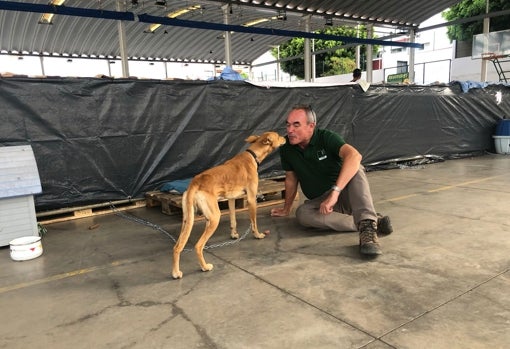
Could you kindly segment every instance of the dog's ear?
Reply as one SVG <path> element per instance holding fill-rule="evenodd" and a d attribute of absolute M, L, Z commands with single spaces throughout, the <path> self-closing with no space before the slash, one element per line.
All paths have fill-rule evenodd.
<path fill-rule="evenodd" d="M 252 143 L 256 142 L 259 138 L 260 137 L 256 135 L 252 135 L 247 138 L 244 140 L 248 143 Z"/>
<path fill-rule="evenodd" d="M 273 141 L 272 141 L 270 136 L 266 136 L 262 141 L 262 144 L 267 145 L 272 145 L 273 143 Z"/>

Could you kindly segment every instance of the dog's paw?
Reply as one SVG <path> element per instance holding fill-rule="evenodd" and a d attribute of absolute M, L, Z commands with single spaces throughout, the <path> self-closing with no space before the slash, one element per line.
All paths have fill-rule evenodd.
<path fill-rule="evenodd" d="M 262 234 L 258 232 L 254 232 L 253 234 L 255 238 L 260 239 L 262 239 L 266 237 L 266 235 L 264 234 Z"/>
<path fill-rule="evenodd" d="M 239 238 L 239 234 L 236 232 L 231 232 L 231 239 L 237 239 Z"/>
<path fill-rule="evenodd" d="M 181 279 L 183 276 L 183 274 L 180 270 L 176 272 L 172 272 L 172 277 L 175 279 Z"/>
<path fill-rule="evenodd" d="M 209 264 L 206 264 L 203 268 L 202 266 L 202 271 L 207 272 L 205 271 L 209 271 L 213 269 L 213 264 L 207 263 Z"/>

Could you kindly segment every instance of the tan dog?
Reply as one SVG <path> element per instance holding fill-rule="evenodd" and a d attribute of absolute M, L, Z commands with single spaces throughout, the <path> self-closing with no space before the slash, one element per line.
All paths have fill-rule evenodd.
<path fill-rule="evenodd" d="M 252 232 L 254 237 L 260 239 L 264 238 L 265 234 L 259 233 L 256 221 L 256 212 L 257 206 L 256 199 L 258 187 L 258 175 L 257 168 L 261 161 L 277 148 L 285 143 L 285 139 L 274 132 L 266 132 L 259 136 L 250 136 L 245 141 L 251 144 L 248 149 L 222 164 L 207 170 L 195 176 L 190 183 L 188 188 L 183 195 L 182 205 L 183 215 L 183 222 L 180 235 L 173 251 L 173 265 L 172 274 L 173 278 L 182 278 L 183 274 L 180 270 L 180 255 L 188 240 L 194 223 L 194 211 L 195 205 L 201 210 L 206 219 L 205 230 L 196 244 L 195 249 L 202 271 L 211 271 L 214 265 L 206 263 L 203 254 L 203 248 L 218 226 L 221 214 L 218 203 L 218 197 L 227 198 L 230 216 L 231 237 L 236 240 L 239 236 L 236 229 L 235 204 L 235 199 L 246 193 Z"/>

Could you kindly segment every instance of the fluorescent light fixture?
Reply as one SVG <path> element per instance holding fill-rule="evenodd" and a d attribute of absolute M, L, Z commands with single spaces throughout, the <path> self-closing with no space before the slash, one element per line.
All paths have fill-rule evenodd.
<path fill-rule="evenodd" d="M 144 32 L 148 33 L 152 33 L 156 31 L 161 25 L 162 24 L 151 24 L 148 28 L 148 30 Z"/>
<path fill-rule="evenodd" d="M 262 23 L 267 22 L 272 20 L 276 20 L 278 18 L 276 16 L 268 18 L 263 18 L 257 19 L 247 22 L 241 25 L 247 27 L 248 27 L 256 25 Z"/>
<path fill-rule="evenodd" d="M 176 10 L 167 14 L 166 17 L 171 18 L 175 18 L 182 15 L 187 13 L 190 12 L 202 9 L 202 5 L 194 5 L 187 7 Z M 161 25 L 162 24 L 153 23 L 155 24 L 151 24 L 146 32 L 151 33 L 152 33 L 158 29 Z"/>
<path fill-rule="evenodd" d="M 41 15 L 41 16 L 38 23 L 41 24 L 52 24 L 52 20 L 55 14 L 53 13 L 45 13 Z M 61 6 L 67 0 L 51 0 L 49 3 L 49 5 L 56 6 Z"/>
<path fill-rule="evenodd" d="M 175 18 L 184 14 L 190 12 L 202 9 L 201 5 L 193 5 L 188 7 L 180 9 L 177 10 L 167 14 L 167 17 L 171 18 Z"/>
<path fill-rule="evenodd" d="M 287 18 L 286 11 L 284 10 L 278 10 L 277 16 L 276 16 L 278 20 L 283 20 L 283 21 L 287 20 Z"/>

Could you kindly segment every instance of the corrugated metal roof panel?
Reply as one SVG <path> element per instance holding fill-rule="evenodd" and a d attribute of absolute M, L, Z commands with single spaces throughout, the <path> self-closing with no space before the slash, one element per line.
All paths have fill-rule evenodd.
<path fill-rule="evenodd" d="M 268 19 L 254 27 L 299 31 L 305 31 L 305 16 L 310 15 L 310 31 L 325 28 L 325 16 L 332 18 L 334 24 L 347 23 L 355 24 L 364 22 L 400 26 L 417 26 L 422 22 L 459 1 L 451 0 L 410 1 L 406 0 L 346 0 L 342 1 L 334 0 L 222 0 L 218 1 L 198 0 L 177 0 L 167 1 L 167 6 L 157 6 L 153 0 L 139 1 L 136 7 L 131 0 L 121 1 L 124 12 L 132 13 L 136 16 L 143 14 L 164 17 L 173 11 L 195 5 L 200 5 L 200 9 L 180 15 L 178 19 L 220 24 L 224 23 L 223 5 L 230 4 L 229 25 L 240 25 L 256 19 Z M 117 21 L 113 20 L 62 15 L 56 14 L 51 25 L 39 24 L 40 13 L 0 10 L 0 49 L 6 52 L 65 54 L 80 56 L 120 56 Z M 163 25 L 153 33 L 146 33 L 149 24 L 136 21 L 125 21 L 127 56 L 179 60 L 214 61 L 221 62 L 225 61 L 224 42 L 221 31 L 179 27 Z M 270 47 L 288 41 L 288 37 L 266 35 L 232 33 L 232 61 L 248 64 L 266 52 Z M 116 11 L 116 0 L 67 0 L 63 6 L 93 10 Z M 0 9 L 3 4 L 47 5 L 49 0 L 17 1 L 0 1 Z M 286 10 L 286 20 L 275 19 L 278 11 Z"/>

